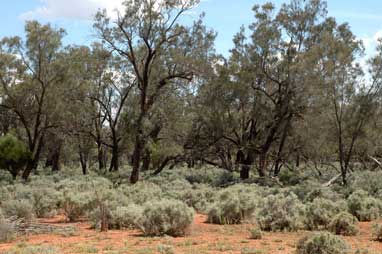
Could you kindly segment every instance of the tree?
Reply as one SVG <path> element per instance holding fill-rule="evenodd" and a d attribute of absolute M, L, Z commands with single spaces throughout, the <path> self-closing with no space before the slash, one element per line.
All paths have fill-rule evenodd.
<path fill-rule="evenodd" d="M 123 15 L 119 15 L 113 27 L 105 11 L 98 13 L 95 25 L 100 37 L 112 51 L 116 52 L 126 63 L 125 73 L 130 76 L 134 83 L 135 93 L 138 99 L 138 111 L 134 120 L 134 145 L 132 159 L 133 169 L 130 179 L 132 183 L 138 182 L 142 155 L 145 148 L 149 134 L 151 130 L 146 127 L 149 116 L 156 102 L 161 95 L 164 88 L 175 82 L 190 82 L 198 71 L 202 69 L 209 59 L 215 34 L 204 27 L 201 20 L 198 20 L 188 27 L 180 23 L 181 16 L 199 2 L 195 0 L 181 0 L 161 1 L 147 0 L 141 1 L 129 0 L 124 2 L 126 9 Z"/>
<path fill-rule="evenodd" d="M 26 40 L 24 43 L 19 37 L 9 38 L 5 38 L 1 41 L 0 48 L 0 79 L 3 90 L 3 95 L 0 106 L 13 112 L 23 127 L 31 155 L 23 174 L 23 178 L 27 180 L 32 170 L 36 169 L 39 161 L 45 134 L 48 129 L 55 127 L 51 117 L 56 113 L 54 105 L 59 95 L 55 89 L 63 80 L 64 71 L 60 56 L 61 40 L 65 32 L 61 29 L 56 30 L 49 25 L 42 25 L 35 21 L 31 21 L 26 23 Z"/>

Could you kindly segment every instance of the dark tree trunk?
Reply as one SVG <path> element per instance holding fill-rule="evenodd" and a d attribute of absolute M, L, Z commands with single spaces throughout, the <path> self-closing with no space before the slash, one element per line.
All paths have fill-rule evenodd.
<path fill-rule="evenodd" d="M 109 171 L 112 172 L 117 172 L 119 169 L 119 148 L 118 143 L 119 142 L 115 141 L 112 148 L 112 156 Z"/>
<path fill-rule="evenodd" d="M 147 149 L 145 149 L 145 151 L 142 164 L 142 171 L 148 171 L 150 168 L 151 158 L 151 154 L 149 150 Z"/>
<path fill-rule="evenodd" d="M 28 161 L 25 169 L 22 175 L 23 180 L 27 181 L 29 177 L 32 172 L 33 171 L 37 170 L 38 165 L 40 158 L 41 151 L 43 146 L 43 140 L 41 137 L 40 140 L 37 142 L 39 143 L 34 145 L 29 148 L 31 149 L 29 150 L 34 151 L 36 145 L 36 150 L 34 153 L 32 152 L 32 156 Z"/>
<path fill-rule="evenodd" d="M 79 154 L 80 158 L 80 162 L 82 170 L 83 175 L 87 175 L 88 174 L 87 167 L 88 157 L 87 153 L 83 152 L 81 148 L 80 147 Z"/>
<path fill-rule="evenodd" d="M 97 155 L 99 170 L 102 171 L 105 167 L 105 162 L 104 151 L 102 143 L 99 141 L 97 141 Z"/>
<path fill-rule="evenodd" d="M 176 157 L 166 157 L 166 158 L 155 171 L 153 174 L 153 175 L 157 175 L 161 173 L 162 171 L 170 161 L 176 159 Z"/>
<path fill-rule="evenodd" d="M 141 134 L 137 134 L 136 137 L 133 155 L 132 159 L 133 165 L 132 174 L 131 172 L 130 181 L 133 184 L 137 183 L 139 179 L 140 169 L 140 164 L 141 154 L 143 146 L 143 142 L 144 143 L 141 137 Z"/>

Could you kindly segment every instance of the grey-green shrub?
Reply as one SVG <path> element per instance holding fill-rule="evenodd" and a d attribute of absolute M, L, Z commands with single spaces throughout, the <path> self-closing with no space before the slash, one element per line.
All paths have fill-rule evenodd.
<path fill-rule="evenodd" d="M 261 239 L 262 239 L 262 232 L 260 228 L 258 227 L 254 227 L 250 229 L 249 228 L 250 238 L 251 239 L 256 239 L 254 240 Z"/>
<path fill-rule="evenodd" d="M 77 192 L 67 191 L 63 193 L 63 198 L 61 206 L 65 216 L 71 222 L 77 221 L 81 216 L 83 216 L 90 210 L 94 207 L 95 203 L 95 198 L 94 193 L 88 192 Z"/>
<path fill-rule="evenodd" d="M 349 196 L 347 200 L 349 211 L 352 214 L 360 221 L 370 221 L 378 219 L 380 217 L 382 205 L 381 201 L 377 199 L 370 196 L 369 195 L 366 191 L 362 190 L 358 190 L 353 193 Z"/>
<path fill-rule="evenodd" d="M 375 223 L 374 225 L 373 223 L 372 230 L 372 236 L 375 241 L 377 241 L 382 242 L 382 225 L 377 223 Z"/>
<path fill-rule="evenodd" d="M 27 244 L 29 245 L 17 246 L 17 245 L 10 249 L 6 252 L 3 254 L 58 254 L 63 253 L 57 247 L 48 245 L 44 245 L 36 244 L 37 245 Z"/>
<path fill-rule="evenodd" d="M 297 254 L 347 254 L 349 250 L 349 247 L 344 240 L 339 237 L 328 232 L 320 232 L 312 235 L 304 237 L 298 241 L 296 251 Z"/>
<path fill-rule="evenodd" d="M 10 200 L 2 205 L 2 210 L 6 218 L 12 217 L 16 217 L 20 219 L 22 219 L 26 221 L 31 221 L 35 216 L 35 215 L 32 203 L 31 204 L 30 200 L 25 199 L 21 199 L 19 200 Z"/>
<path fill-rule="evenodd" d="M 8 242 L 14 238 L 16 234 L 16 232 L 13 225 L 4 219 L 0 217 L 0 243 Z"/>
<path fill-rule="evenodd" d="M 336 234 L 339 235 L 352 236 L 357 234 L 358 233 L 357 222 L 357 218 L 355 217 L 351 214 L 347 212 L 342 212 L 338 214 L 333 218 L 328 226 L 328 228 L 331 232 Z"/>
<path fill-rule="evenodd" d="M 197 211 L 201 213 L 207 213 L 210 204 L 213 203 L 216 195 L 217 190 L 203 184 L 197 184 L 190 190 L 185 190 L 180 192 L 179 199 L 186 203 L 188 206 L 192 207 Z"/>
<path fill-rule="evenodd" d="M 110 207 L 106 215 L 107 216 L 108 224 L 109 229 L 118 229 L 135 228 L 143 212 L 142 207 L 134 204 L 130 204 L 132 205 L 125 206 Z M 102 216 L 100 210 L 97 206 L 89 215 L 90 220 L 93 228 L 99 229 L 101 224 Z M 105 209 L 108 209 L 107 205 Z"/>
<path fill-rule="evenodd" d="M 152 200 L 157 200 L 161 198 L 162 196 L 162 192 L 161 188 L 157 185 L 153 183 L 147 182 L 139 182 L 133 185 L 124 185 L 119 188 L 119 192 L 120 190 L 125 196 L 129 203 L 133 203 L 141 205 L 142 204 Z"/>
<path fill-rule="evenodd" d="M 271 195 L 264 199 L 259 206 L 260 207 L 257 213 L 257 219 L 260 226 L 262 230 L 269 231 L 294 231 L 299 229 L 303 227 L 304 213 L 304 207 L 295 194 L 291 193 L 286 196 L 283 194 Z"/>
<path fill-rule="evenodd" d="M 237 186 L 233 188 L 228 188 L 222 191 L 218 196 L 215 201 L 210 207 L 208 213 L 208 222 L 216 224 L 238 224 L 244 221 L 253 219 L 255 210 L 257 206 L 258 202 L 257 195 L 253 192 L 248 191 L 248 187 Z"/>
<path fill-rule="evenodd" d="M 333 217 L 341 211 L 346 211 L 347 205 L 345 201 L 334 202 L 330 200 L 321 198 L 316 198 L 310 203 L 306 204 L 305 225 L 307 229 L 312 230 L 319 229 L 320 227 L 327 228 L 331 221 Z"/>
<path fill-rule="evenodd" d="M 143 205 L 143 210 L 142 215 L 137 223 L 138 228 L 142 231 L 144 235 L 151 236 L 159 236 L 163 235 L 178 236 L 183 236 L 193 221 L 194 215 L 194 211 L 181 201 L 173 200 L 165 200 L 154 201 L 148 202 Z"/>

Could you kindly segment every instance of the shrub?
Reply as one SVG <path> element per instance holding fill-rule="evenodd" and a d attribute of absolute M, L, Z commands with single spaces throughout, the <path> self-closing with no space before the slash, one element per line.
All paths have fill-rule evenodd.
<path fill-rule="evenodd" d="M 208 206 L 212 203 L 214 202 L 215 194 L 216 190 L 203 184 L 204 185 L 195 185 L 193 189 L 189 190 L 185 190 L 179 193 L 179 199 L 186 203 L 188 206 L 192 207 L 197 211 L 203 213 L 207 213 L 208 211 Z"/>
<path fill-rule="evenodd" d="M 177 236 L 181 236 L 185 235 L 186 231 L 192 223 L 194 215 L 193 209 L 188 207 L 187 205 L 182 202 L 174 200 L 163 200 L 148 202 L 143 206 L 143 210 L 142 215 L 136 225 L 140 228 L 144 235 L 151 236 L 159 236 L 164 235 Z"/>
<path fill-rule="evenodd" d="M 125 185 L 121 186 L 119 190 L 124 194 L 129 203 L 134 203 L 140 205 L 152 200 L 156 200 L 161 198 L 162 194 L 162 192 L 161 188 L 157 185 L 153 183 L 147 182 L 139 182 L 133 185 Z"/>
<path fill-rule="evenodd" d="M 330 200 L 325 199 L 321 198 L 316 198 L 310 203 L 306 204 L 306 211 L 305 226 L 310 230 L 318 229 L 321 226 L 325 228 L 328 226 L 332 218 L 341 211 L 346 210 L 346 202 L 338 202 L 336 203 Z"/>
<path fill-rule="evenodd" d="M 9 134 L 6 135 L 0 138 L 0 169 L 6 169 L 11 173 L 14 178 L 16 178 L 19 172 L 30 158 L 30 153 L 24 143 L 20 141 L 15 137 Z"/>
<path fill-rule="evenodd" d="M 34 212 L 33 211 L 33 207 L 30 201 L 25 199 L 21 199 L 23 200 L 11 200 L 4 204 L 3 203 L 2 209 L 5 217 L 9 218 L 14 216 L 20 219 L 22 219 L 26 221 L 31 221 L 35 216 Z"/>
<path fill-rule="evenodd" d="M 255 227 L 250 229 L 249 228 L 250 238 L 251 239 L 261 239 L 262 237 L 262 232 L 260 228 L 259 227 Z"/>
<path fill-rule="evenodd" d="M 353 190 L 362 190 L 366 191 L 369 195 L 373 196 L 378 197 L 381 189 L 382 189 L 382 173 L 379 171 L 363 171 L 359 172 L 353 173 L 349 180 L 349 184 Z"/>
<path fill-rule="evenodd" d="M 357 234 L 358 232 L 357 224 L 357 220 L 353 215 L 346 212 L 340 212 L 342 213 L 337 214 L 331 221 L 328 227 L 330 231 L 338 235 L 352 236 Z"/>
<path fill-rule="evenodd" d="M 123 206 L 111 207 L 107 214 L 108 225 L 109 229 L 117 229 L 134 228 L 142 214 L 142 209 L 139 205 L 132 204 L 128 206 Z M 97 206 L 89 215 L 90 220 L 93 228 L 100 229 L 102 219 L 102 215 L 99 208 Z"/>
<path fill-rule="evenodd" d="M 236 189 L 232 188 L 228 188 L 221 192 L 216 201 L 212 205 L 209 209 L 208 214 L 208 222 L 216 224 L 237 224 L 241 223 L 245 220 L 249 220 L 253 218 L 254 212 L 258 203 L 256 195 L 253 193 L 248 192 L 245 188 L 241 189 L 236 187 Z"/>
<path fill-rule="evenodd" d="M 62 253 L 56 247 L 47 245 L 24 245 L 20 246 L 16 246 L 8 250 L 5 254 L 53 254 Z"/>
<path fill-rule="evenodd" d="M 347 199 L 348 204 L 349 212 L 355 216 L 360 221 L 370 221 L 378 219 L 380 215 L 382 205 L 380 201 L 370 196 L 367 192 L 362 190 L 358 190 L 349 196 L 348 201 Z"/>
<path fill-rule="evenodd" d="M 382 225 L 380 224 L 373 224 L 372 229 L 372 236 L 375 241 L 377 241 L 382 242 Z"/>
<path fill-rule="evenodd" d="M 32 198 L 32 202 L 36 216 L 39 218 L 45 218 L 54 216 L 56 214 L 56 210 L 61 200 L 61 196 L 59 192 L 52 188 L 46 188 L 42 187 L 44 188 L 33 188 L 31 191 Z"/>
<path fill-rule="evenodd" d="M 304 211 L 304 207 L 295 194 L 291 193 L 286 196 L 283 194 L 271 195 L 264 199 L 257 213 L 258 222 L 262 230 L 269 231 L 295 231 L 303 226 Z"/>
<path fill-rule="evenodd" d="M 63 212 L 67 219 L 71 222 L 77 221 L 80 217 L 84 215 L 94 206 L 95 202 L 95 200 L 94 193 L 86 192 L 80 193 L 82 192 L 76 193 L 69 191 L 70 192 L 65 191 L 63 195 L 62 206 Z"/>
<path fill-rule="evenodd" d="M 173 246 L 169 245 L 161 244 L 157 247 L 159 253 L 162 254 L 174 254 L 175 252 Z"/>
<path fill-rule="evenodd" d="M 5 242 L 7 242 L 11 240 L 15 237 L 16 233 L 14 228 L 12 224 L 8 222 L 0 216 L 0 243 Z"/>
<path fill-rule="evenodd" d="M 298 241 L 297 246 L 296 253 L 299 254 L 344 254 L 348 253 L 349 249 L 347 245 L 344 240 L 339 237 L 332 234 L 328 232 L 320 232 L 310 236 L 306 236 Z"/>

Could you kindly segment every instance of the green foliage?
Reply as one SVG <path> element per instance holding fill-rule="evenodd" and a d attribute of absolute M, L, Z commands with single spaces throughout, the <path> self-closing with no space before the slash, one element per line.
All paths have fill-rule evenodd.
<path fill-rule="evenodd" d="M 5 135 L 7 136 L 0 137 L 0 169 L 5 169 L 9 170 L 14 177 L 17 176 L 18 173 L 30 158 L 30 153 L 24 143 L 20 141 L 15 137 L 9 134 Z"/>
<path fill-rule="evenodd" d="M 339 237 L 327 232 L 319 232 L 321 233 L 316 233 L 310 236 L 306 236 L 298 241 L 297 246 L 296 253 L 299 254 L 347 254 L 349 250 L 349 246 Z"/>
<path fill-rule="evenodd" d="M 258 199 L 256 194 L 247 186 L 238 185 L 233 187 L 227 188 L 221 191 L 215 201 L 210 207 L 208 213 L 208 222 L 216 224 L 238 224 L 244 221 L 253 219 L 254 213 L 258 203 Z"/>
<path fill-rule="evenodd" d="M 347 200 L 349 211 L 352 214 L 360 221 L 370 221 L 375 220 L 379 218 L 382 210 L 382 202 L 379 200 L 370 196 L 369 195 L 366 191 L 362 190 L 358 190 L 353 193 L 349 196 Z"/>
<path fill-rule="evenodd" d="M 304 213 L 304 207 L 295 194 L 291 193 L 286 195 L 280 193 L 276 195 L 271 195 L 267 197 L 259 204 L 259 208 L 257 214 L 257 219 L 262 230 L 269 231 L 295 231 L 303 227 Z"/>
<path fill-rule="evenodd" d="M 328 226 L 328 229 L 333 233 L 338 234 L 336 235 L 352 236 L 356 235 L 358 232 L 357 224 L 357 220 L 353 215 L 346 212 L 342 212 L 338 214 L 333 218 Z"/>
<path fill-rule="evenodd" d="M 32 203 L 27 199 L 22 199 L 18 200 L 10 200 L 3 204 L 2 206 L 2 210 L 6 218 L 12 217 L 14 216 L 20 219 L 22 219 L 28 222 L 32 220 L 35 216 L 35 215 Z"/>
<path fill-rule="evenodd" d="M 187 230 L 193 221 L 194 215 L 194 211 L 185 204 L 179 201 L 173 200 L 160 200 L 158 201 L 152 201 L 147 203 L 143 205 L 143 210 L 142 215 L 137 223 L 137 225 L 143 233 L 144 235 L 151 236 L 159 236 L 164 235 L 177 236 L 181 236 L 185 235 Z"/>
<path fill-rule="evenodd" d="M 382 197 L 381 193 L 382 187 L 382 172 L 378 171 L 359 171 L 361 172 L 356 172 L 350 177 L 349 182 L 350 187 L 354 190 L 363 190 L 367 192 L 368 194 L 372 196 L 381 198 Z"/>
<path fill-rule="evenodd" d="M 197 184 L 199 185 L 194 185 L 192 189 L 188 190 L 184 190 L 179 193 L 180 195 L 179 199 L 180 199 L 188 205 L 188 206 L 192 207 L 197 211 L 201 213 L 207 213 L 209 205 L 214 202 L 215 196 L 215 192 L 218 192 L 215 189 L 203 184 Z"/>
<path fill-rule="evenodd" d="M 372 236 L 375 241 L 377 241 L 382 242 L 382 225 L 377 223 L 375 223 L 374 225 L 373 223 L 372 230 Z"/>
<path fill-rule="evenodd" d="M 321 198 L 316 198 L 310 203 L 306 204 L 306 214 L 305 225 L 308 229 L 313 230 L 318 229 L 322 226 L 323 228 L 327 228 L 330 223 L 332 218 L 337 214 L 342 211 L 346 211 L 347 206 L 345 201 L 334 202 L 330 200 Z"/>

